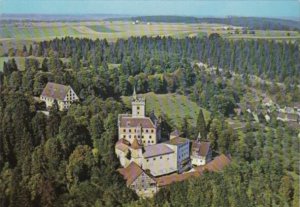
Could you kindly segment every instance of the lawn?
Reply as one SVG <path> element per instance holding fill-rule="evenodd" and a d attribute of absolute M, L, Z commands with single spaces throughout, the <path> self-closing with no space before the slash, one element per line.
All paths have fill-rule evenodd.
<path fill-rule="evenodd" d="M 153 109 L 157 116 L 161 115 L 162 113 L 166 114 L 171 121 L 174 126 L 178 127 L 182 121 L 184 117 L 187 117 L 189 122 L 190 123 L 195 126 L 200 107 L 196 103 L 189 100 L 186 96 L 175 94 L 156 94 L 151 92 L 143 95 L 146 99 L 146 112 L 149 114 Z M 131 106 L 131 96 L 122 97 L 122 98 L 127 107 L 130 108 Z M 206 110 L 202 108 L 206 120 L 209 120 L 210 113 Z"/>

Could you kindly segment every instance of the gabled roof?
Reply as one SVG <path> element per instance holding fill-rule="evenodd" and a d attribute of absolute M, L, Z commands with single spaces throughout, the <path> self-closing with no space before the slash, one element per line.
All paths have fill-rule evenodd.
<path fill-rule="evenodd" d="M 150 118 L 146 117 L 142 117 L 136 118 L 131 117 L 131 115 L 120 115 L 119 119 L 120 123 L 120 127 L 124 128 L 129 127 L 136 127 L 140 126 L 144 128 L 155 128 L 154 124 L 153 123 Z"/>
<path fill-rule="evenodd" d="M 209 151 L 210 147 L 210 142 L 203 142 L 193 141 L 192 144 L 192 151 L 193 153 L 197 153 L 200 156 L 206 157 Z"/>
<path fill-rule="evenodd" d="M 124 178 L 126 180 L 127 186 L 131 185 L 143 172 L 143 171 L 135 162 L 131 162 L 126 168 L 122 168 L 118 169 L 118 171 Z"/>
<path fill-rule="evenodd" d="M 166 154 L 174 153 L 174 151 L 165 144 L 164 143 L 160 143 L 160 144 L 151 145 L 147 146 L 144 148 L 145 152 L 143 154 L 144 157 L 147 158 L 158 156 Z"/>
<path fill-rule="evenodd" d="M 60 100 L 64 100 L 64 99 L 69 91 L 71 87 L 51 82 L 48 82 L 41 95 L 46 97 L 50 97 L 54 99 Z"/>
<path fill-rule="evenodd" d="M 126 140 L 122 139 L 118 140 L 118 141 L 115 146 L 117 146 L 115 147 L 123 152 L 127 152 L 128 148 L 128 143 L 126 143 Z"/>

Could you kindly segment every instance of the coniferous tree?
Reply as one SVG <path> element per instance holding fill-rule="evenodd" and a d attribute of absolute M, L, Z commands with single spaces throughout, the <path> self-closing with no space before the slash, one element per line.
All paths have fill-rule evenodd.
<path fill-rule="evenodd" d="M 197 119 L 197 123 L 196 127 L 197 127 L 198 134 L 200 133 L 202 139 L 205 140 L 207 139 L 207 131 L 206 124 L 203 113 L 202 109 L 200 109 L 198 115 Z"/>

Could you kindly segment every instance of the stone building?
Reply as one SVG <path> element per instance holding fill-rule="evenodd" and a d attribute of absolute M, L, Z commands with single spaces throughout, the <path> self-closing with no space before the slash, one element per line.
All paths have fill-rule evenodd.
<path fill-rule="evenodd" d="M 193 166 L 199 166 L 204 165 L 211 161 L 212 157 L 212 151 L 210 147 L 210 142 L 207 142 L 199 141 L 199 139 L 197 140 L 192 142 L 192 148 L 191 157 L 191 161 Z"/>
<path fill-rule="evenodd" d="M 148 173 L 142 169 L 135 162 L 131 162 L 126 168 L 122 168 L 118 169 L 118 172 L 123 176 L 126 181 L 127 186 L 135 191 L 139 196 L 144 197 L 150 197 L 154 195 L 157 191 L 157 187 L 155 178 L 154 178 Z"/>
<path fill-rule="evenodd" d="M 176 168 L 179 174 L 180 173 L 181 173 L 187 170 L 187 169 L 191 168 L 190 151 L 190 140 L 185 138 L 178 137 L 175 137 L 171 135 L 169 141 L 165 142 L 165 144 L 175 152 L 176 159 L 177 163 L 176 162 L 177 167 Z"/>
<path fill-rule="evenodd" d="M 153 145 L 160 141 L 160 131 L 159 124 L 157 119 L 153 114 L 150 118 L 145 116 L 145 99 L 137 96 L 135 90 L 132 97 L 132 114 L 120 114 L 118 120 L 119 139 L 124 139 L 131 143 L 132 143 L 134 139 L 137 139 L 139 144 L 144 146 Z"/>

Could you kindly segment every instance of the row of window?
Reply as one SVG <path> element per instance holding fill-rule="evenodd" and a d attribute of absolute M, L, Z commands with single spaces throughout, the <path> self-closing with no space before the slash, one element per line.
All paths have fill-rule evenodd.
<path fill-rule="evenodd" d="M 139 134 L 138 136 L 134 135 L 133 137 L 136 138 L 141 138 L 141 137 Z M 133 135 L 128 135 L 128 138 L 132 138 L 132 136 Z M 126 135 L 123 135 L 124 140 L 126 137 Z M 152 137 L 150 134 L 149 139 L 152 139 Z M 142 135 L 142 140 L 144 137 L 144 135 Z"/>
<path fill-rule="evenodd" d="M 152 158 L 153 161 L 157 160 L 156 159 L 156 157 Z M 145 160 L 148 162 L 149 162 L 150 159 L 151 161 L 151 158 Z M 162 159 L 162 156 L 160 156 L 159 159 Z M 167 157 L 167 160 L 169 160 L 169 157 Z"/>
<path fill-rule="evenodd" d="M 150 130 L 146 129 L 145 131 L 143 128 L 142 132 L 147 133 L 149 133 Z M 127 129 L 129 130 L 127 131 L 131 133 L 133 131 L 131 129 Z M 123 132 L 126 133 L 126 129 L 123 129 Z M 151 133 L 154 133 L 154 131 L 152 128 Z M 134 128 L 134 132 L 137 132 L 136 128 L 135 130 Z"/>

